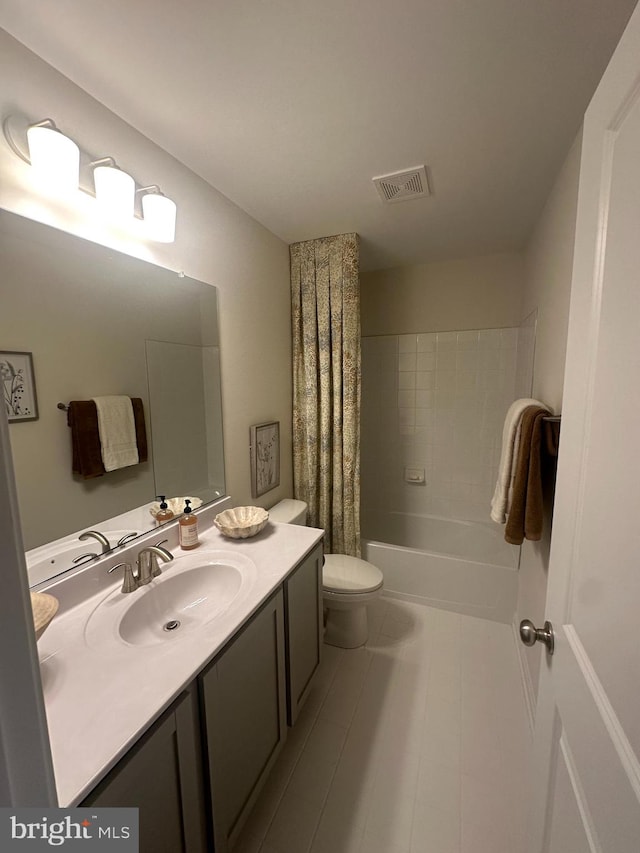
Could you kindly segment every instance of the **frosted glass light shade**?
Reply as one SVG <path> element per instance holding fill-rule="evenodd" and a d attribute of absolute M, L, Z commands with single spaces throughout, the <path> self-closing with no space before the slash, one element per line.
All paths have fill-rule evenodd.
<path fill-rule="evenodd" d="M 135 191 L 135 181 L 130 175 L 114 166 L 97 166 L 94 170 L 94 179 L 96 199 L 101 208 L 109 217 L 119 220 L 132 219 L 134 211 Z"/>
<path fill-rule="evenodd" d="M 69 193 L 78 189 L 80 152 L 75 142 L 55 129 L 50 127 L 38 126 L 28 127 L 27 135 L 30 162 L 39 183 L 47 189 L 61 193 Z"/>
<path fill-rule="evenodd" d="M 175 202 L 161 194 L 148 193 L 142 196 L 142 206 L 145 229 L 149 238 L 158 242 L 169 243 L 175 241 L 175 228 L 177 208 Z"/>

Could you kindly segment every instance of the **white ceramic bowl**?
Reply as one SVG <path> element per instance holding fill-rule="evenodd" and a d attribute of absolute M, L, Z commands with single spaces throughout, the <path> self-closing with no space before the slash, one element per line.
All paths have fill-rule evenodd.
<path fill-rule="evenodd" d="M 218 514 L 214 520 L 216 526 L 224 536 L 236 539 L 242 539 L 254 536 L 264 528 L 269 518 L 269 513 L 263 508 L 251 506 L 233 508 Z"/>

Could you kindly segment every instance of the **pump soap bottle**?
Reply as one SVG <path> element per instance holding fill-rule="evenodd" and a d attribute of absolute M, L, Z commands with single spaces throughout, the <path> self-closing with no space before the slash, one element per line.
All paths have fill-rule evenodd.
<path fill-rule="evenodd" d="M 179 519 L 179 541 L 180 547 L 184 550 L 190 550 L 195 548 L 199 545 L 198 536 L 198 521 L 190 505 L 190 499 L 185 499 L 185 504 L 184 513 Z"/>
<path fill-rule="evenodd" d="M 174 517 L 174 513 L 168 508 L 168 504 L 166 502 L 166 496 L 155 496 L 160 502 L 160 508 L 156 515 L 156 521 L 158 526 L 165 522 L 170 520 Z"/>

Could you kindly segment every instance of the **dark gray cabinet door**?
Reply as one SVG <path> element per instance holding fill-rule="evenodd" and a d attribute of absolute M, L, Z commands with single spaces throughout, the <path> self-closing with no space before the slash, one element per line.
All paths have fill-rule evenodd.
<path fill-rule="evenodd" d="M 286 738 L 284 626 L 283 594 L 280 589 L 252 618 L 200 677 L 201 698 L 206 736 L 215 848 L 216 853 L 226 853 L 235 840 Z"/>
<path fill-rule="evenodd" d="M 207 850 L 197 698 L 194 686 L 187 690 L 132 748 L 81 804 L 102 807 L 126 806 L 139 808 L 140 842 L 140 853 L 203 853 Z"/>
<path fill-rule="evenodd" d="M 306 698 L 314 675 L 321 661 L 323 626 L 322 597 L 322 545 L 319 545 L 304 559 L 288 577 L 284 582 L 287 671 L 287 711 L 289 725 L 293 725 Z"/>

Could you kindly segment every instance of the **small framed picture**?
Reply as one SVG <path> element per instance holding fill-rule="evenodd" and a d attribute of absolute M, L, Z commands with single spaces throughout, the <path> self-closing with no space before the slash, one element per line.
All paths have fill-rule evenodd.
<path fill-rule="evenodd" d="M 250 431 L 251 466 L 251 483 L 252 497 L 258 497 L 279 485 L 280 481 L 280 449 L 279 422 L 275 421 L 251 426 Z"/>
<path fill-rule="evenodd" d="M 9 422 L 38 420 L 38 415 L 36 391 L 32 357 L 31 352 L 0 351 L 0 372 L 5 408 Z"/>

